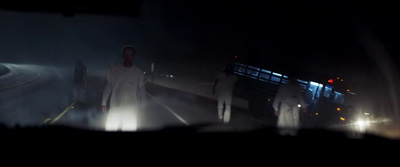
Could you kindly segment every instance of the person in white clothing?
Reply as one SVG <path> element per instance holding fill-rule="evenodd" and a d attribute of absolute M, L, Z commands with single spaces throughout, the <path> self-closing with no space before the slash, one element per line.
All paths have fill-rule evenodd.
<path fill-rule="evenodd" d="M 293 74 L 289 76 L 289 83 L 280 87 L 277 93 L 273 103 L 273 107 L 275 111 L 275 115 L 278 116 L 277 126 L 280 134 L 283 135 L 296 135 L 298 130 L 300 126 L 300 111 L 302 110 L 306 113 L 306 105 L 302 91 L 297 81 L 297 78 Z"/>
<path fill-rule="evenodd" d="M 115 131 L 119 130 L 126 131 L 136 131 L 137 127 L 137 118 L 141 103 L 145 98 L 146 94 L 145 89 L 144 78 L 144 74 L 142 70 L 133 64 L 133 59 L 136 54 L 136 49 L 132 46 L 128 46 L 123 48 L 123 60 L 124 60 L 122 64 L 118 64 L 112 67 L 107 77 L 107 84 L 105 88 L 103 93 L 102 104 L 102 111 L 105 112 L 107 111 L 107 104 L 109 100 L 109 110 L 106 122 L 106 131 Z"/>
<path fill-rule="evenodd" d="M 235 84 L 238 79 L 234 72 L 233 66 L 231 64 L 227 64 L 227 65 L 224 71 L 219 74 L 217 79 L 215 81 L 213 87 L 213 94 L 217 94 L 218 99 L 218 103 L 217 107 L 218 111 L 218 118 L 224 122 L 224 123 L 228 123 L 230 120 L 231 111 L 232 95 L 234 87 Z"/>

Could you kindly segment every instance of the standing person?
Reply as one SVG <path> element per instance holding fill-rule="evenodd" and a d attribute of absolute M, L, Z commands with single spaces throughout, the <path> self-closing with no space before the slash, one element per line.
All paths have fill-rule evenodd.
<path fill-rule="evenodd" d="M 238 78 L 237 77 L 234 73 L 234 69 L 232 65 L 228 63 L 224 71 L 219 74 L 217 79 L 215 81 L 213 87 L 213 94 L 217 93 L 218 101 L 218 107 L 217 105 L 218 113 L 218 118 L 224 122 L 224 123 L 228 123 L 230 120 L 231 110 L 231 106 L 233 90 L 235 83 L 236 82 Z"/>
<path fill-rule="evenodd" d="M 275 111 L 275 115 L 278 116 L 278 120 L 277 125 L 280 135 L 296 135 L 298 130 L 300 126 L 300 110 L 303 108 L 304 113 L 306 110 L 306 104 L 302 92 L 301 88 L 298 83 L 295 74 L 289 75 L 289 80 L 288 84 L 281 86 L 278 91 L 275 98 L 273 103 L 273 107 Z"/>
<path fill-rule="evenodd" d="M 107 79 L 107 84 L 104 91 L 103 95 L 102 104 L 102 111 L 106 113 L 107 107 L 107 103 L 109 99 L 109 111 L 106 122 L 106 131 L 114 131 L 119 130 L 120 127 L 122 131 L 135 131 L 137 128 L 137 118 L 141 103 L 142 103 L 146 95 L 144 81 L 144 74 L 142 70 L 133 64 L 133 59 L 136 54 L 136 49 L 132 46 L 127 46 L 122 49 L 123 59 L 123 63 L 113 66 L 109 72 Z"/>
<path fill-rule="evenodd" d="M 79 60 L 77 60 L 76 63 L 74 72 L 74 76 L 72 98 L 73 101 L 77 101 L 77 103 L 85 103 L 86 101 L 85 93 L 87 86 L 86 78 L 87 74 L 87 70 L 85 65 Z"/>

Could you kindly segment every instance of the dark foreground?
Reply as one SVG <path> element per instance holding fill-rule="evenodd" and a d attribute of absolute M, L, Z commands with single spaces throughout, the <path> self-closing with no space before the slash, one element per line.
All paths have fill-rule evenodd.
<path fill-rule="evenodd" d="M 106 160 L 117 159 L 116 164 L 126 160 L 143 160 L 150 157 L 152 161 L 162 158 L 167 158 L 172 160 L 185 159 L 197 159 L 201 162 L 211 159 L 222 160 L 229 158 L 228 162 L 234 162 L 231 160 L 259 160 L 274 161 L 271 157 L 281 158 L 288 156 L 305 158 L 312 161 L 317 157 L 332 158 L 336 156 L 344 157 L 361 156 L 379 156 L 396 154 L 400 147 L 400 141 L 380 137 L 372 135 L 366 135 L 362 138 L 357 139 L 348 137 L 345 133 L 332 131 L 318 130 L 301 130 L 297 137 L 277 135 L 275 128 L 267 128 L 246 132 L 238 132 L 198 133 L 198 127 L 194 126 L 162 129 L 158 131 L 146 131 L 129 133 L 125 132 L 110 132 L 83 130 L 69 127 L 55 126 L 46 126 L 42 127 L 22 128 L 7 129 L 2 127 L 1 134 L 3 143 L 7 143 L 5 152 L 17 155 L 38 155 L 37 153 L 43 151 L 40 155 L 47 159 L 51 157 L 59 157 L 78 158 L 94 163 L 101 163 Z"/>

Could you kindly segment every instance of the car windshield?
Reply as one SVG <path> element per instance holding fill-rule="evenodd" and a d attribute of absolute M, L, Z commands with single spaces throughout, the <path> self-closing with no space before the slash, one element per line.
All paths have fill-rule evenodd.
<path fill-rule="evenodd" d="M 109 131 L 153 131 L 170 127 L 187 127 L 201 125 L 201 131 L 249 131 L 265 127 L 276 127 L 282 135 L 296 135 L 300 129 L 322 129 L 343 131 L 356 136 L 367 133 L 389 138 L 400 139 L 400 126 L 399 91 L 397 87 L 400 83 L 398 57 L 399 51 L 395 41 L 400 36 L 396 22 L 399 12 L 391 3 L 366 2 L 362 4 L 347 2 L 289 2 L 168 0 L 134 0 L 129 6 L 125 1 L 93 4 L 84 2 L 53 4 L 44 1 L 4 4 L 0 9 L 0 123 L 10 128 L 59 125 L 92 130 Z"/>

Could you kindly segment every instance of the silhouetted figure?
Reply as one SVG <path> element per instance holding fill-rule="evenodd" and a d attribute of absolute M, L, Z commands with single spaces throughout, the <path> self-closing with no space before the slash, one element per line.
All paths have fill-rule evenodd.
<path fill-rule="evenodd" d="M 218 113 L 218 118 L 224 122 L 224 123 L 228 123 L 230 121 L 231 107 L 233 90 L 235 83 L 238 79 L 236 75 L 234 73 L 234 69 L 232 65 L 228 63 L 224 71 L 219 74 L 217 79 L 215 81 L 213 87 L 213 94 L 217 93 L 218 99 L 218 107 L 217 105 Z"/>
<path fill-rule="evenodd" d="M 289 77 L 289 83 L 280 87 L 277 93 L 273 103 L 273 107 L 275 111 L 275 115 L 278 116 L 277 126 L 281 135 L 296 135 L 298 130 L 300 126 L 300 112 L 302 107 L 305 113 L 306 105 L 305 100 L 300 86 L 297 81 L 296 75 L 292 74 L 287 77 Z"/>
<path fill-rule="evenodd" d="M 145 86 L 144 81 L 144 73 L 140 68 L 133 64 L 133 60 L 136 54 L 136 49 L 132 46 L 128 46 L 123 48 L 122 54 L 123 56 L 123 63 L 118 64 L 112 67 L 107 77 L 107 84 L 104 90 L 102 102 L 102 109 L 105 113 L 107 109 L 107 104 L 109 100 L 109 110 L 106 122 L 106 127 L 105 127 L 107 131 L 116 131 L 120 129 L 123 131 L 137 131 L 137 126 L 138 116 L 141 104 L 145 100 L 146 96 Z"/>
<path fill-rule="evenodd" d="M 87 71 L 86 67 L 81 61 L 77 60 L 76 63 L 74 73 L 73 88 L 72 99 L 73 101 L 77 101 L 79 103 L 86 103 L 86 96 L 87 80 L 86 82 Z"/>

